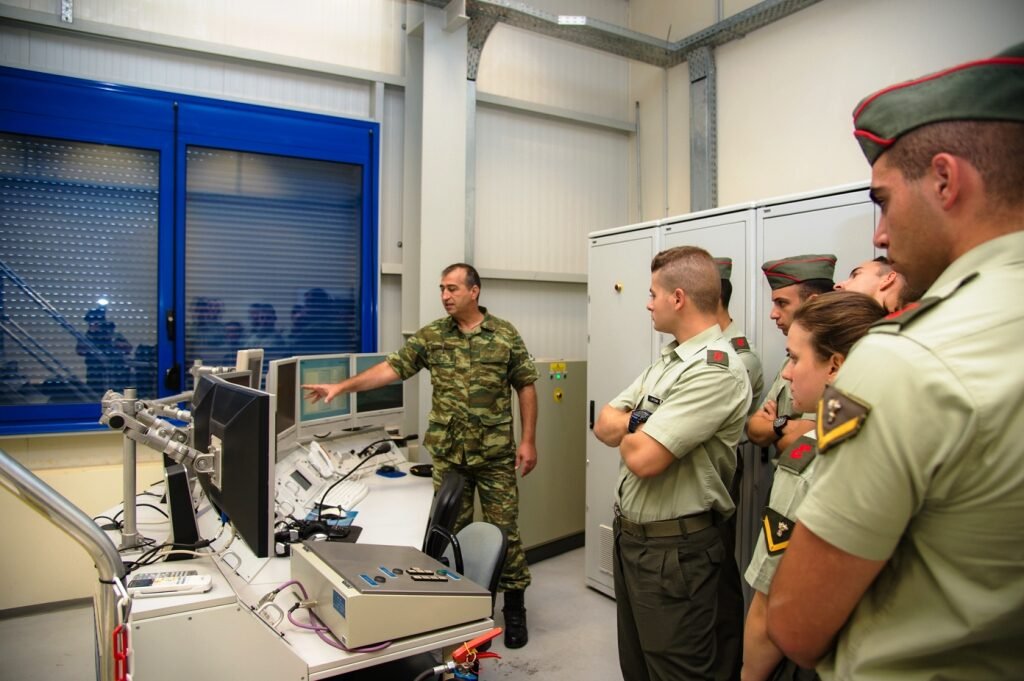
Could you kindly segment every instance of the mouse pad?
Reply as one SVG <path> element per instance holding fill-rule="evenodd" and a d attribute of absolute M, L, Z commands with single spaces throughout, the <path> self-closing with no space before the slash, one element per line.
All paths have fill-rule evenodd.
<path fill-rule="evenodd" d="M 424 477 L 432 477 L 432 464 L 418 464 L 412 466 L 410 469 L 410 473 L 415 476 Z"/>
<path fill-rule="evenodd" d="M 358 514 L 358 511 L 347 511 L 344 517 L 339 517 L 337 513 L 333 512 L 328 513 L 325 507 L 325 512 L 321 515 L 320 521 L 332 527 L 346 527 L 351 525 Z M 304 519 L 310 522 L 318 520 L 316 511 L 310 511 Z"/>
<path fill-rule="evenodd" d="M 407 474 L 402 471 L 396 469 L 391 471 L 377 470 L 376 475 L 388 478 L 396 478 L 403 477 Z"/>

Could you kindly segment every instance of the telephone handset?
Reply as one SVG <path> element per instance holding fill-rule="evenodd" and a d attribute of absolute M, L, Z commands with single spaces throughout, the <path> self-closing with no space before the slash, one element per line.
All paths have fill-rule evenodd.
<path fill-rule="evenodd" d="M 329 479 L 335 476 L 335 468 L 329 455 L 318 442 L 312 441 L 309 445 L 309 451 L 307 457 L 308 461 L 319 474 L 325 479 Z"/>

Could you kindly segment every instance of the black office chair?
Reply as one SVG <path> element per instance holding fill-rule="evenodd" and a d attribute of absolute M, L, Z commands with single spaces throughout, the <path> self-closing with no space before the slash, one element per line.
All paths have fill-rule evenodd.
<path fill-rule="evenodd" d="M 423 542 L 422 552 L 437 560 L 441 560 L 447 545 L 457 542 L 452 531 L 457 520 L 461 504 L 461 500 L 465 484 L 465 478 L 456 471 L 449 470 L 444 474 L 440 486 L 434 495 L 429 514 Z"/>

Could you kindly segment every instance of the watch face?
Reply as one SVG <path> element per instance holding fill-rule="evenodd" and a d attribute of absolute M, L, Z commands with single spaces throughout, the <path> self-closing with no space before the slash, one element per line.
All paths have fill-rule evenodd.
<path fill-rule="evenodd" d="M 789 420 L 789 416 L 780 416 L 774 420 L 773 425 L 776 428 L 783 428 L 787 424 Z"/>

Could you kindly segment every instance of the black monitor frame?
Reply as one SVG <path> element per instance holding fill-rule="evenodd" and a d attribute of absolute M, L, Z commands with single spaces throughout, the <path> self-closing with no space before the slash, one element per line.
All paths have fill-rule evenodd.
<path fill-rule="evenodd" d="M 214 458 L 213 473 L 198 473 L 199 481 L 214 507 L 228 518 L 240 536 L 258 558 L 272 556 L 274 519 L 273 488 L 275 441 L 273 418 L 275 408 L 273 395 L 249 387 L 234 384 L 215 374 L 200 375 L 193 396 L 193 447 L 205 453 L 210 453 L 210 445 L 217 441 L 220 451 Z"/>

